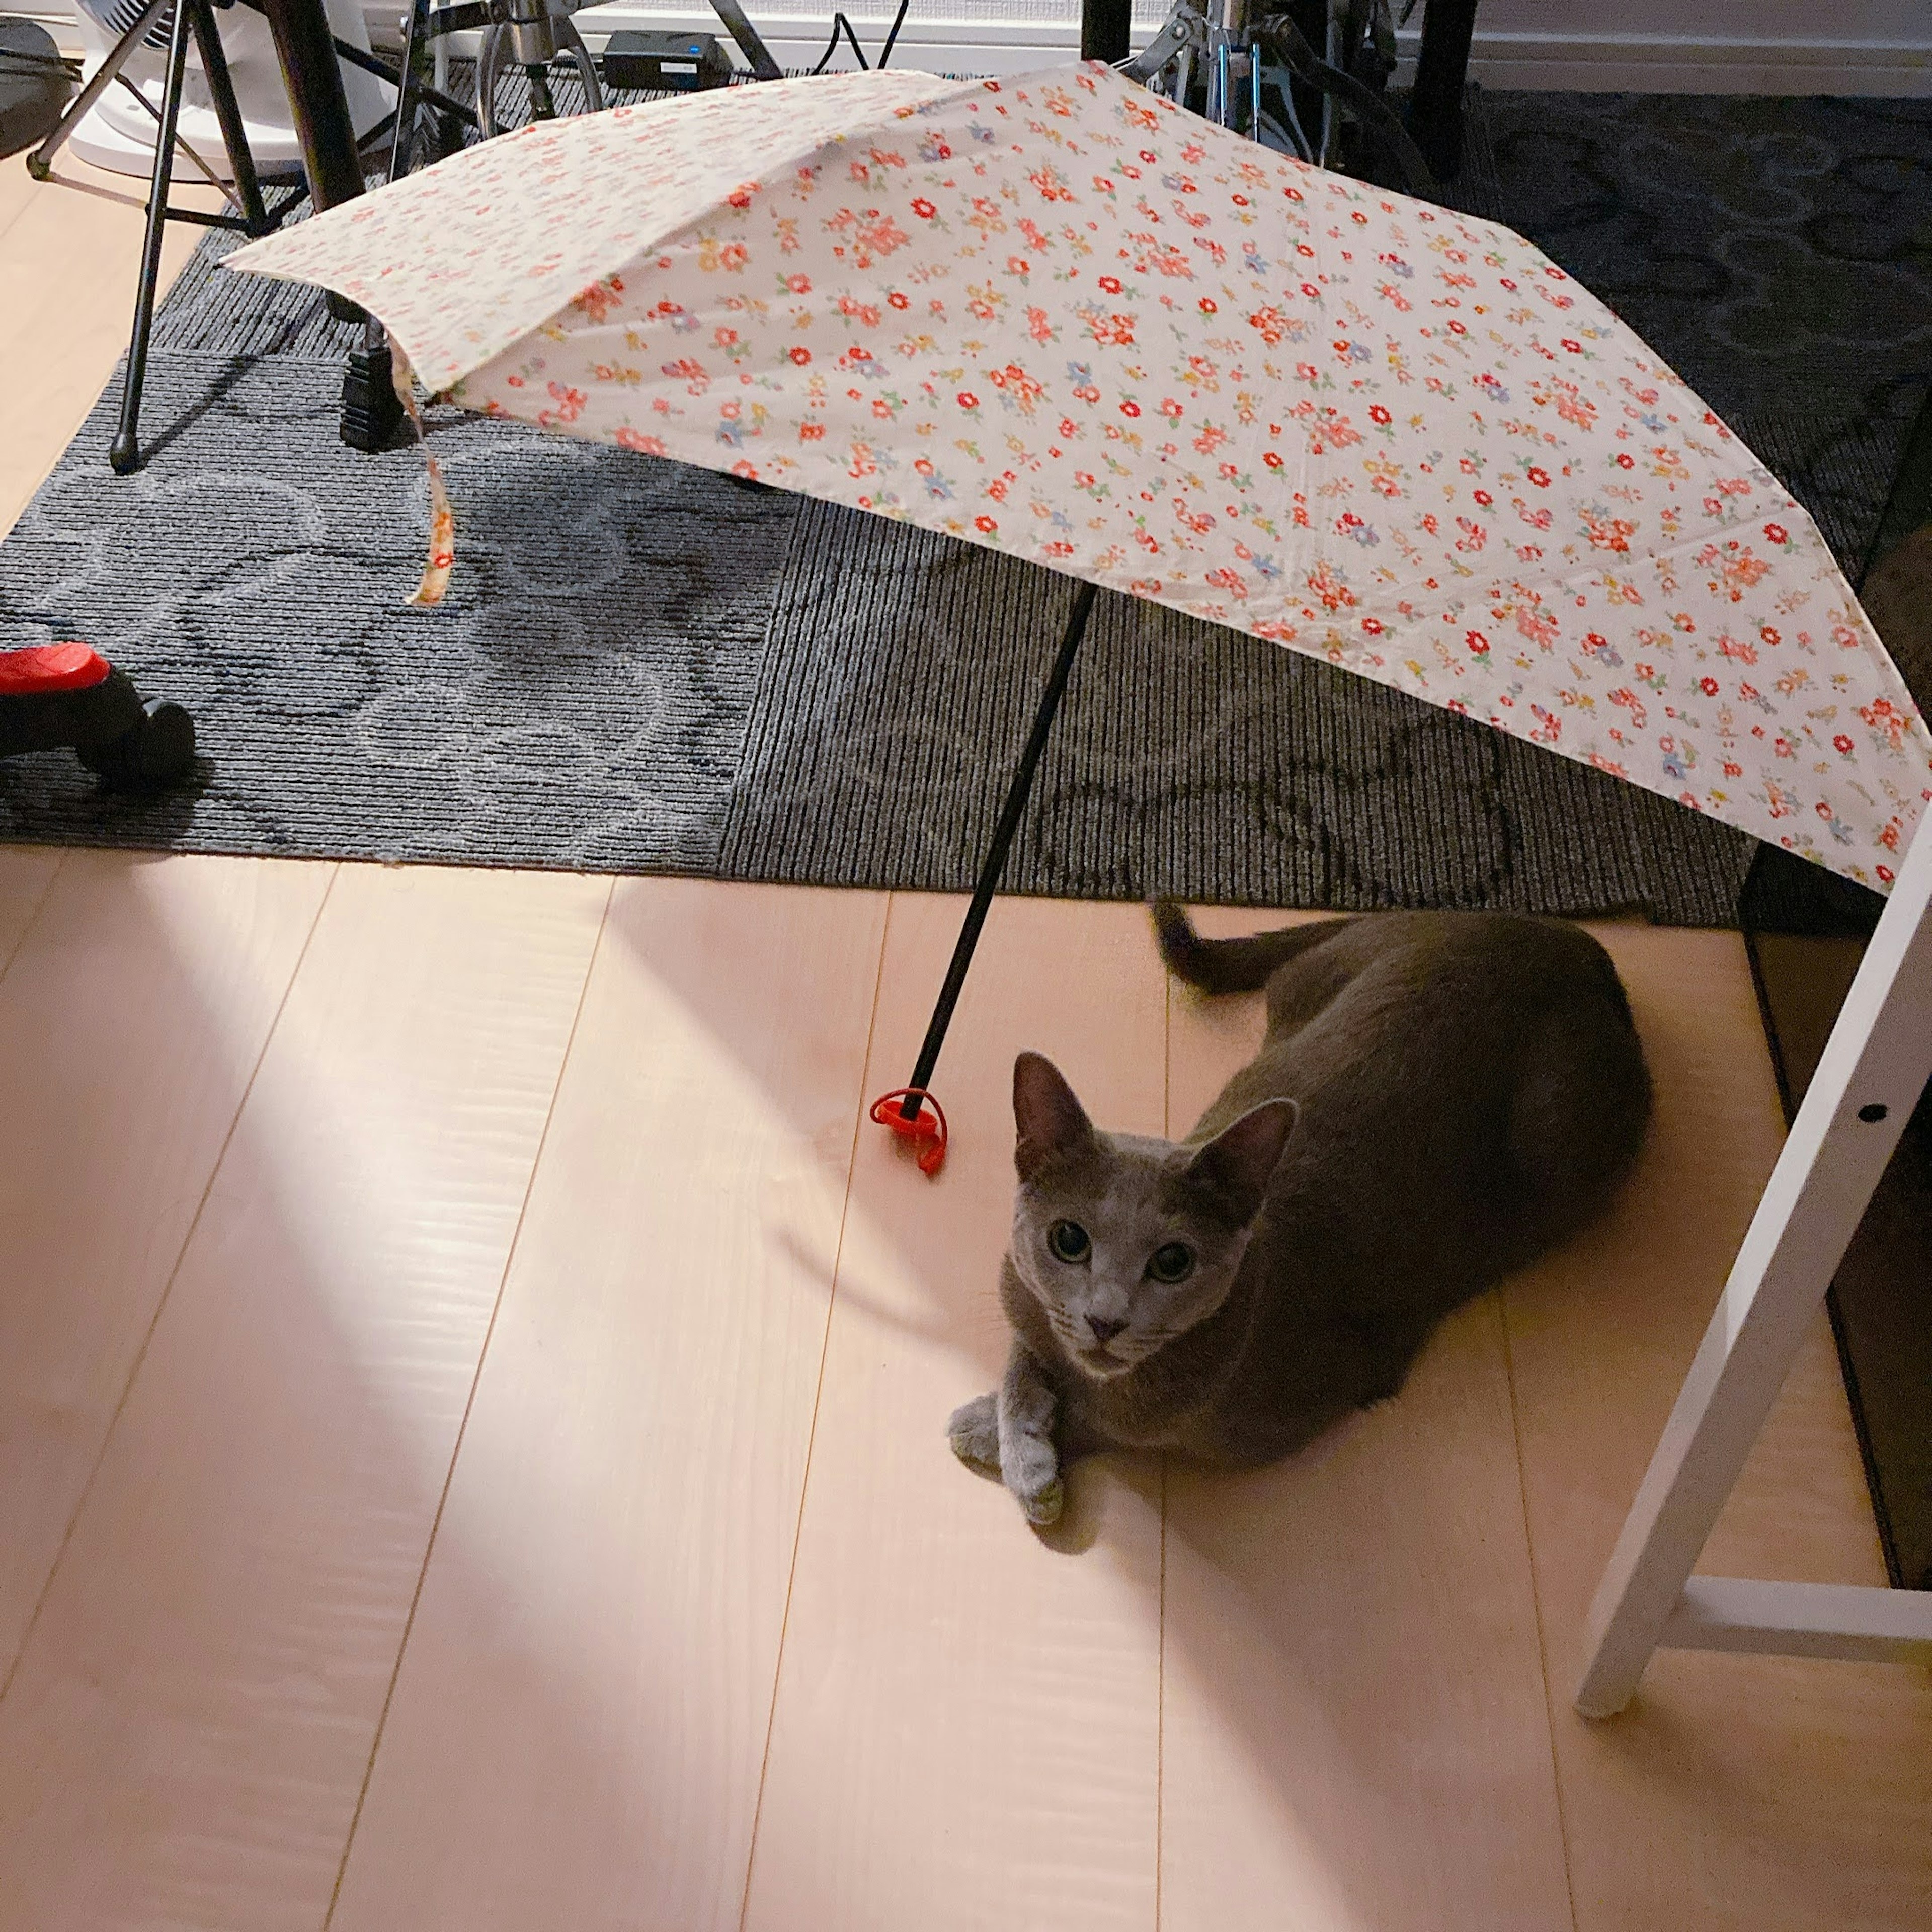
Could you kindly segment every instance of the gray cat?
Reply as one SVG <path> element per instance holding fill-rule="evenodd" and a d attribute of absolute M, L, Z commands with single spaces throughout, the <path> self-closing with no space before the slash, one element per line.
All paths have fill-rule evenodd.
<path fill-rule="evenodd" d="M 1580 928 L 1552 921 L 1484 914 L 1395 913 L 1314 922 L 1244 939 L 1204 942 L 1176 906 L 1154 908 L 1164 958 L 1176 975 L 1213 994 L 1268 988 L 1264 1043 L 1181 1142 L 1100 1131 L 1049 1061 L 1025 1052 L 1014 1069 L 1018 1190 L 1000 1292 L 1014 1341 L 1000 1388 L 957 1410 L 948 1425 L 954 1451 L 973 1468 L 1002 1478 L 1033 1523 L 1051 1524 L 1061 1510 L 1063 1466 L 1101 1448 L 1157 1449 L 1232 1468 L 1280 1458 L 1360 1407 L 1394 1394 L 1439 1319 L 1580 1228 L 1605 1204 L 1636 1159 L 1650 1113 L 1650 1082 L 1624 992 L 1604 949 Z"/>

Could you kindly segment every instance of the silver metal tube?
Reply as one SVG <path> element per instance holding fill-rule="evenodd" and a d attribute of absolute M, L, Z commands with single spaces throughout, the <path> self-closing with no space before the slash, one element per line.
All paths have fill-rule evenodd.
<path fill-rule="evenodd" d="M 1319 142 L 1316 158 L 1318 164 L 1326 169 L 1329 164 L 1334 130 L 1334 112 L 1333 96 L 1325 89 L 1322 92 Z M 1331 66 L 1336 64 L 1338 38 L 1338 23 L 1335 10 L 1336 0 L 1330 0 L 1324 45 L 1324 58 Z"/>
<path fill-rule="evenodd" d="M 567 16 L 558 16 L 554 22 L 559 42 L 575 64 L 586 94 L 586 112 L 602 112 L 604 104 L 596 64 L 574 24 Z"/>

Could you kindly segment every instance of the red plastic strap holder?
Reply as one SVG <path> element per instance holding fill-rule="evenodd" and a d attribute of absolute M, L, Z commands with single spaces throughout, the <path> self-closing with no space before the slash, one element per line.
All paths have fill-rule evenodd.
<path fill-rule="evenodd" d="M 40 693 L 87 688 L 106 681 L 111 668 L 107 661 L 87 644 L 76 641 L 67 641 L 0 652 L 0 698 L 28 696 Z"/>
<path fill-rule="evenodd" d="M 948 1129 L 944 1114 L 937 1100 L 926 1090 L 908 1088 L 893 1090 L 874 1102 L 870 1110 L 871 1120 L 884 1126 L 912 1146 L 918 1168 L 928 1177 L 936 1175 L 944 1162 L 948 1142 Z M 902 1104 L 910 1099 L 919 1103 L 911 1118 L 905 1117 Z"/>

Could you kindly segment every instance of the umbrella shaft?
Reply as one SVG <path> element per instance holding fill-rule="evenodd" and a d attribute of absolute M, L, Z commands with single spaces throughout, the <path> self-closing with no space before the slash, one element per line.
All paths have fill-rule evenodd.
<path fill-rule="evenodd" d="M 1028 739 L 1008 790 L 913 1073 L 901 1113 L 908 1120 L 917 1117 L 920 1094 L 929 1083 L 1008 853 L 1026 808 L 1032 784 L 1095 599 L 1096 586 L 1090 582 L 1082 582 Z"/>

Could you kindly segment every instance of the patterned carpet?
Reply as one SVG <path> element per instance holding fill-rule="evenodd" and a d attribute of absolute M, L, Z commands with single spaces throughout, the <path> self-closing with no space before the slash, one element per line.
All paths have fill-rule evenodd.
<path fill-rule="evenodd" d="M 1581 279 L 1652 343 L 1721 413 L 1758 416 L 1788 406 L 1898 425 L 1909 419 L 1932 375 L 1932 101 L 1506 93 L 1484 95 L 1485 122 L 1509 220 Z"/>
<path fill-rule="evenodd" d="M 951 890 L 967 885 L 1061 624 L 1065 586 L 988 553 L 651 460 L 448 415 L 432 424 L 462 515 L 461 562 L 443 612 L 407 610 L 425 512 L 416 453 L 358 456 L 334 435 L 344 332 L 304 290 L 267 288 L 214 270 L 214 242 L 182 278 L 160 318 L 145 410 L 150 464 L 124 482 L 106 469 L 112 407 L 105 400 L 0 553 L 0 646 L 80 634 L 196 713 L 207 759 L 199 788 L 147 804 L 104 796 L 64 758 L 0 765 L 0 836 L 217 850 L 637 870 Z M 1730 923 L 1754 847 L 1742 836 L 1567 761 L 1273 646 L 1103 597 L 1007 878 L 1016 891 L 1350 908 L 1418 902 L 1576 912 L 1640 904 L 1670 923 Z M 1702 389 L 1816 514 L 1848 569 L 1858 567 L 1932 358 L 1932 104 L 1537 94 L 1481 96 L 1456 202 L 1523 230 L 1604 295 Z"/>

